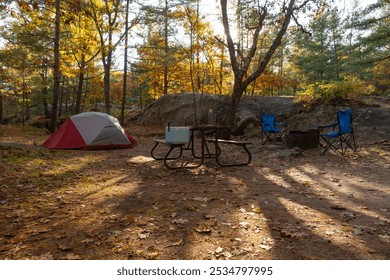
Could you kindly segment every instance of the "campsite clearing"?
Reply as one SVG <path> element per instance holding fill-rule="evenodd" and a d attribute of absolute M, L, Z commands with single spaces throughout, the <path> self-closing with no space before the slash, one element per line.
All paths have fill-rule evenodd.
<path fill-rule="evenodd" d="M 390 149 L 388 141 L 371 142 L 367 140 L 357 153 L 349 153 L 344 157 L 330 153 L 322 156 L 319 149 L 302 151 L 260 144 L 260 138 L 252 147 L 253 160 L 248 167 L 221 168 L 212 160 L 198 169 L 170 171 L 159 161 L 153 160 L 150 155 L 154 137 L 163 135 L 163 128 L 131 125 L 125 128 L 137 139 L 137 145 L 131 149 L 101 151 L 53 150 L 34 146 L 33 141 L 42 143 L 48 136 L 46 130 L 17 126 L 0 126 L 0 259 L 390 259 L 390 222 L 389 193 Z"/>

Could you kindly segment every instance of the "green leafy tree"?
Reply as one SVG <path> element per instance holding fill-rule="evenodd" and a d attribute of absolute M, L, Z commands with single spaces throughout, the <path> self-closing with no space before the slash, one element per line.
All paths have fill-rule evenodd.
<path fill-rule="evenodd" d="M 363 18 L 359 27 L 364 30 L 367 35 L 362 36 L 356 46 L 361 50 L 363 58 L 361 61 L 361 65 L 363 65 L 369 70 L 367 71 L 380 91 L 386 92 L 390 91 L 389 71 L 390 65 L 390 20 L 390 4 L 389 0 L 379 0 L 374 4 L 369 6 L 363 13 L 368 16 Z"/>
<path fill-rule="evenodd" d="M 29 83 L 28 87 L 38 95 L 43 104 L 46 118 L 50 118 L 50 112 L 48 106 L 49 90 L 51 82 L 50 72 L 53 59 L 53 36 L 51 36 L 53 28 L 51 19 L 53 15 L 52 11 L 43 7 L 43 3 L 32 1 L 17 1 L 15 5 L 10 5 L 4 12 L 8 16 L 1 31 L 1 37 L 6 41 L 6 48 L 13 50 L 22 50 L 28 57 L 27 63 L 25 64 L 28 68 L 27 73 L 30 78 L 25 80 Z M 11 68 L 20 69 L 19 64 L 15 64 L 14 66 L 10 65 Z M 22 71 L 18 76 L 25 77 Z"/>
<path fill-rule="evenodd" d="M 298 32 L 297 37 L 295 41 L 293 60 L 298 66 L 308 82 L 312 82 L 326 80 L 336 80 L 340 79 L 340 73 L 342 70 L 343 37 L 342 36 L 341 21 L 337 10 L 330 10 L 325 6 L 318 15 L 313 19 L 309 25 L 309 31 L 305 32 Z"/>

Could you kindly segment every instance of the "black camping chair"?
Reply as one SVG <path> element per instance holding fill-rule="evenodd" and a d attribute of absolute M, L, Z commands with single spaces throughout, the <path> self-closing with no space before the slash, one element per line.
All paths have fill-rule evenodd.
<path fill-rule="evenodd" d="M 276 117 L 275 114 L 263 114 L 261 115 L 262 135 L 262 143 L 263 145 L 267 143 L 268 142 L 283 142 L 282 137 L 286 129 L 282 129 L 278 128 L 281 127 L 285 126 L 284 124 L 276 121 Z"/>
<path fill-rule="evenodd" d="M 324 149 L 322 154 L 324 154 L 330 149 L 343 155 L 344 155 L 347 149 L 350 148 L 356 152 L 357 149 L 354 135 L 352 115 L 352 109 L 347 110 L 342 110 L 337 112 L 337 116 L 338 122 L 333 124 L 322 126 L 318 126 L 320 133 L 320 140 L 324 140 L 322 141 L 325 142 Z"/>

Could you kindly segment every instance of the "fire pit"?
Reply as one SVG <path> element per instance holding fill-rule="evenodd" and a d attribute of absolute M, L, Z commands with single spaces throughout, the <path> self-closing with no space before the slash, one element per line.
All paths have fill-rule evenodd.
<path fill-rule="evenodd" d="M 313 149 L 318 147 L 319 143 L 319 133 L 318 129 L 310 129 L 307 131 L 291 131 L 283 136 L 285 137 L 284 141 L 285 145 L 289 148 L 297 147 L 303 149 Z"/>

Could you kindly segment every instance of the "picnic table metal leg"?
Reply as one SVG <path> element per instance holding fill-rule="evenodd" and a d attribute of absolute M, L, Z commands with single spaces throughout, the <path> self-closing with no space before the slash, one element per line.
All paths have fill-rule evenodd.
<path fill-rule="evenodd" d="M 151 155 L 153 159 L 158 160 L 163 160 L 166 167 L 170 169 L 187 169 L 200 167 L 204 162 L 204 148 L 202 144 L 201 151 L 201 157 L 193 157 L 200 162 L 190 165 L 187 164 L 190 162 L 180 161 L 183 155 L 183 150 L 189 150 L 192 144 L 191 143 L 187 144 L 182 144 L 168 143 L 163 139 L 155 139 L 155 144 L 151 151 Z M 161 144 L 166 145 L 170 148 L 167 151 L 164 156 L 159 156 L 156 152 L 158 148 L 157 147 Z M 173 151 L 176 149 L 180 149 L 174 155 Z"/>
<path fill-rule="evenodd" d="M 179 158 L 170 158 L 169 156 L 173 149 L 177 147 L 178 146 L 171 146 L 164 159 L 164 164 L 167 168 L 172 169 L 186 169 L 197 168 L 204 164 L 204 157 L 200 158 L 200 162 L 198 164 L 194 165 L 182 165 L 184 164 L 178 166 L 174 164 L 174 163 L 170 165 L 169 162 L 172 162 Z M 182 154 L 182 147 L 180 147 L 181 152 L 179 153 Z M 176 163 L 179 161 L 175 161 Z"/>
<path fill-rule="evenodd" d="M 196 159 L 200 159 L 200 163 L 193 165 L 188 165 L 187 166 L 188 162 L 182 162 L 176 161 L 181 158 L 183 154 L 183 149 L 188 150 L 190 146 L 190 144 L 192 148 L 193 143 L 189 143 L 187 146 L 176 144 L 169 144 L 169 149 L 165 156 L 163 158 L 159 158 L 157 159 L 162 159 L 164 160 L 164 164 L 167 168 L 172 169 L 188 169 L 200 167 L 204 162 L 204 156 L 203 145 L 201 151 L 203 156 L 199 157 L 193 157 Z M 180 152 L 175 156 L 170 156 L 173 151 L 175 148 L 179 148 Z M 151 150 L 153 151 L 157 145 Z M 192 152 L 193 154 L 193 147 L 192 149 L 191 147 Z M 156 158 L 153 154 L 152 157 Z M 177 165 L 180 163 L 182 165 Z M 192 140 L 190 141 L 193 141 L 193 137 Z"/>
<path fill-rule="evenodd" d="M 205 156 L 203 156 L 203 152 L 201 150 L 201 154 L 200 156 L 196 155 L 195 150 L 195 133 L 193 129 L 191 132 L 190 142 L 188 146 L 191 151 L 193 157 L 197 159 L 201 159 Z M 203 135 L 202 134 L 201 139 L 202 139 L 203 139 Z M 203 142 L 200 143 L 203 145 Z M 202 141 L 204 140 L 202 140 L 200 140 Z"/>
<path fill-rule="evenodd" d="M 181 157 L 182 153 L 182 147 L 180 147 L 180 156 L 176 158 L 177 157 L 173 158 L 169 158 L 170 153 L 173 151 L 176 146 L 170 146 L 170 149 L 169 150 L 163 159 L 164 159 L 164 164 L 167 168 L 172 169 L 181 168 L 179 167 L 175 167 L 168 164 L 168 160 L 177 159 L 180 157 Z"/>
<path fill-rule="evenodd" d="M 215 141 L 216 151 L 216 160 L 217 164 L 224 167 L 235 166 L 244 166 L 248 165 L 251 161 L 252 158 L 251 153 L 247 147 L 246 148 L 246 144 L 236 144 L 236 146 L 239 146 L 243 148 L 247 155 L 247 159 L 245 162 L 237 163 L 224 163 L 220 161 L 220 157 L 222 153 L 221 150 L 221 149 L 218 144 L 218 141 Z"/>
<path fill-rule="evenodd" d="M 156 142 L 154 146 L 151 151 L 151 155 L 153 159 L 158 160 L 163 160 L 168 156 L 166 155 L 163 157 L 156 156 L 155 153 L 154 153 L 157 147 L 160 143 L 161 142 Z M 177 159 L 181 157 L 182 155 L 182 149 L 180 146 L 180 153 L 177 156 L 170 158 L 167 159 Z M 176 147 L 174 146 L 168 151 L 168 155 L 169 155 L 171 151 Z M 179 146 L 175 146 L 178 147 L 179 147 Z"/>

